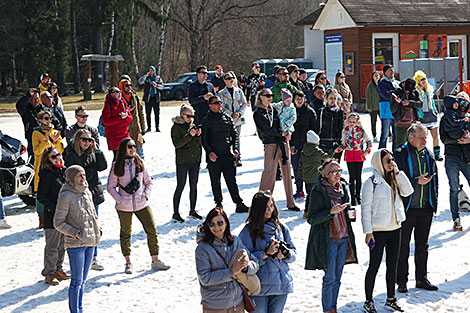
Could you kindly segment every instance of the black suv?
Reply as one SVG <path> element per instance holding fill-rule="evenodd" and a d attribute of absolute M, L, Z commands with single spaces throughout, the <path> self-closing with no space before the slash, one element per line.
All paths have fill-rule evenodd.
<path fill-rule="evenodd" d="M 197 77 L 196 72 L 189 72 L 182 75 L 178 77 L 170 83 L 164 83 L 164 90 L 162 94 L 162 100 L 182 100 L 188 97 L 188 90 L 190 84 L 197 81 Z M 208 71 L 207 81 L 210 81 L 215 75 L 215 71 Z"/>

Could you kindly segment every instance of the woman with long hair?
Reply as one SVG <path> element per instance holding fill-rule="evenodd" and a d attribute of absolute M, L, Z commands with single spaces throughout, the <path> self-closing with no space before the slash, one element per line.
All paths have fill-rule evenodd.
<path fill-rule="evenodd" d="M 379 71 L 373 71 L 371 75 L 371 80 L 368 85 L 366 91 L 366 111 L 368 111 L 370 116 L 373 139 L 374 142 L 378 142 L 377 134 L 376 129 L 377 117 L 379 113 L 379 100 L 380 100 L 377 88 L 378 83 L 381 78 Z"/>
<path fill-rule="evenodd" d="M 258 274 L 261 284 L 261 290 L 259 294 L 253 297 L 256 304 L 256 312 L 267 313 L 279 313 L 283 311 L 287 298 L 288 294 L 293 292 L 293 280 L 290 269 L 289 264 L 296 260 L 296 248 L 292 242 L 290 232 L 288 227 L 280 222 L 278 217 L 279 213 L 273 198 L 269 192 L 265 191 L 259 191 L 254 195 L 246 223 L 240 234 L 240 239 L 247 248 L 259 261 L 260 268 Z"/>
<path fill-rule="evenodd" d="M 384 250 L 386 251 L 386 277 L 387 293 L 386 308 L 395 311 L 402 311 L 395 297 L 395 287 L 397 268 L 397 264 L 401 239 L 401 224 L 406 218 L 402 198 L 411 195 L 414 190 L 409 180 L 404 172 L 399 170 L 394 160 L 393 152 L 383 148 L 375 152 L 371 161 L 373 172 L 372 176 L 363 183 L 361 213 L 363 230 L 366 235 L 365 242 L 370 248 L 370 257 L 369 266 L 365 278 L 365 288 L 366 300 L 364 304 L 365 312 L 377 313 L 373 300 L 373 291 L 375 283 L 375 279 L 381 263 Z"/>
<path fill-rule="evenodd" d="M 87 183 L 89 189 L 91 193 L 94 206 L 97 214 L 98 214 L 99 205 L 104 202 L 104 193 L 102 184 L 99 178 L 98 172 L 103 171 L 107 168 L 107 163 L 102 151 L 97 148 L 95 141 L 92 136 L 91 132 L 85 129 L 79 129 L 75 134 L 73 140 L 66 149 L 67 153 L 65 159 L 65 164 L 67 168 L 73 165 L 80 165 L 85 170 Z M 97 261 L 97 245 L 94 249 L 93 259 L 91 265 L 91 270 L 102 270 L 105 268 Z"/>
<path fill-rule="evenodd" d="M 327 77 L 326 73 L 322 71 L 321 71 L 317 73 L 315 77 L 315 84 L 313 85 L 317 85 L 319 84 L 324 86 L 325 90 L 331 87 L 331 84 Z"/>
<path fill-rule="evenodd" d="M 159 249 L 156 228 L 151 208 L 148 205 L 148 200 L 151 192 L 152 186 L 151 178 L 148 173 L 141 158 L 137 155 L 135 142 L 131 138 L 126 138 L 121 141 L 116 156 L 116 160 L 112 165 L 108 178 L 107 191 L 116 201 L 115 207 L 117 211 L 120 222 L 120 238 L 121 250 L 126 262 L 125 269 L 125 274 L 132 274 L 133 268 L 130 257 L 131 247 L 132 219 L 134 213 L 141 223 L 147 236 L 147 242 L 152 261 L 151 264 L 151 269 L 156 270 L 167 270 L 171 267 L 164 264 L 159 258 Z"/>
<path fill-rule="evenodd" d="M 322 291 L 322 302 L 323 312 L 337 313 L 337 302 L 344 264 L 358 263 L 355 242 L 355 238 L 351 223 L 351 218 L 355 219 L 355 212 L 349 203 L 349 196 L 345 182 L 341 176 L 342 170 L 339 164 L 333 159 L 326 159 L 320 168 L 321 175 L 313 187 L 311 193 L 307 221 L 311 226 L 307 246 L 305 269 L 310 270 L 324 269 L 325 274 L 323 278 Z"/>
<path fill-rule="evenodd" d="M 241 240 L 231 234 L 229 219 L 222 208 L 214 208 L 208 214 L 203 224 L 199 225 L 197 232 L 197 247 L 195 253 L 197 274 L 200 286 L 201 296 L 201 304 L 205 313 L 220 313 L 243 312 L 244 308 L 243 298 L 241 286 L 237 283 L 237 277 L 243 273 L 249 276 L 255 275 L 258 270 L 258 261 L 245 247 Z"/>
<path fill-rule="evenodd" d="M 340 107 L 344 110 L 345 118 L 351 113 L 354 112 L 353 105 L 353 95 L 351 90 L 349 86 L 346 82 L 346 77 L 344 73 L 340 71 L 338 71 L 335 76 L 335 80 L 334 87 L 338 92 L 342 99 L 340 103 L 339 102 Z"/>

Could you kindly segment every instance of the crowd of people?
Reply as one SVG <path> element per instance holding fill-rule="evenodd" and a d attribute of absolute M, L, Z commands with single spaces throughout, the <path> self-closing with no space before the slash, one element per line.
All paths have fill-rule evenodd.
<path fill-rule="evenodd" d="M 197 81 L 188 86 L 188 104 L 181 105 L 178 115 L 172 118 L 171 136 L 176 156 L 176 187 L 173 197 L 173 221 L 185 222 L 180 213 L 180 199 L 189 175 L 190 218 L 203 221 L 197 230 L 196 265 L 204 312 L 282 312 L 289 293 L 293 293 L 293 281 L 289 265 L 296 260 L 296 249 L 288 227 L 279 221 L 279 213 L 272 195 L 276 180 L 283 180 L 288 211 L 301 211 L 295 201 L 307 195 L 303 216 L 311 226 L 307 248 L 305 270 L 323 270 L 322 299 L 323 312 L 337 313 L 337 302 L 344 264 L 358 263 L 355 237 L 351 223 L 356 221 L 356 208 L 359 204 L 365 242 L 370 248 L 370 260 L 365 279 L 364 312 L 377 312 L 372 298 L 375 281 L 385 249 L 387 297 L 385 306 L 392 311 L 403 312 L 395 296 L 395 285 L 399 293 L 406 293 L 409 273 L 408 263 L 412 231 L 415 239 L 416 288 L 438 290 L 427 278 L 428 238 L 438 199 L 438 181 L 436 161 L 442 161 L 438 137 L 445 146 L 445 167 L 450 187 L 450 203 L 454 230 L 462 231 L 459 213 L 459 171 L 470 182 L 470 151 L 469 116 L 470 97 L 464 92 L 444 97 L 445 111 L 440 121 L 432 87 L 422 71 L 401 82 L 396 80 L 392 65 L 385 65 L 382 73 L 374 71 L 366 92 L 366 108 L 371 117 L 372 137 L 367 134 L 353 105 L 353 96 L 344 73 L 338 72 L 332 86 L 324 72 L 317 73 L 314 85 L 308 81 L 306 71 L 293 64 L 286 67 L 276 67 L 271 77 L 261 73 L 259 64 L 253 63 L 251 75 L 237 77 L 233 71 L 225 72 L 219 64 L 212 82 L 207 81 L 207 66 L 196 68 Z M 135 214 L 146 232 L 152 270 L 167 270 L 171 267 L 160 260 L 156 226 L 148 201 L 153 183 L 144 161 L 144 135 L 151 130 L 153 109 L 156 132 L 160 131 L 160 96 L 164 83 L 151 65 L 138 82 L 145 87 L 142 102 L 135 92 L 129 75 L 121 75 L 119 84 L 108 89 L 98 129 L 87 123 L 88 113 L 82 105 L 75 109 L 76 123 L 68 126 L 57 89 L 48 74 L 43 74 L 38 88 L 32 88 L 16 104 L 23 121 L 28 152 L 35 169 L 34 188 L 40 228 L 45 229 L 44 270 L 45 283 L 56 285 L 65 279 L 71 279 L 69 290 L 69 307 L 71 312 L 81 312 L 84 284 L 89 270 L 104 270 L 97 257 L 101 230 L 98 217 L 99 205 L 105 201 L 103 187 L 98 173 L 108 169 L 108 163 L 100 147 L 100 134 L 106 138 L 107 146 L 113 154 L 107 182 L 107 191 L 113 199 L 120 224 L 120 245 L 125 262 L 124 273 L 132 274 L 131 249 L 132 218 Z M 236 178 L 237 167 L 241 167 L 240 134 L 248 105 L 252 107 L 256 133 L 264 147 L 264 164 L 258 191 L 247 206 L 241 197 Z M 196 210 L 198 177 L 203 158 L 207 163 L 215 206 L 204 218 Z M 231 233 L 229 219 L 223 208 L 221 181 L 222 173 L 237 213 L 248 213 L 245 226 L 238 237 Z M 375 141 L 380 148 L 371 156 L 372 174 L 363 184 L 363 165 Z M 342 176 L 341 161 L 343 155 L 349 172 L 349 183 Z M 62 266 L 66 250 L 69 257 L 71 274 L 66 274 Z M 428 129 L 432 135 L 433 151 L 426 148 Z M 377 115 L 381 121 L 380 140 L 376 133 Z M 391 130 L 392 151 L 386 148 Z"/>

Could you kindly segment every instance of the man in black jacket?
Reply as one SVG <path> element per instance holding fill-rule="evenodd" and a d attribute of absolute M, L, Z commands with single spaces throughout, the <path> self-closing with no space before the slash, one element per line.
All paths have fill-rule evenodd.
<path fill-rule="evenodd" d="M 410 197 L 403 198 L 403 202 L 406 212 L 406 219 L 402 224 L 401 244 L 397 272 L 397 276 L 398 292 L 407 293 L 408 269 L 409 269 L 408 262 L 410 247 L 411 234 L 414 229 L 415 249 L 415 272 L 416 288 L 428 290 L 436 290 L 439 288 L 431 284 L 427 278 L 428 244 L 428 239 L 434 213 L 437 209 L 438 187 L 438 180 L 436 163 L 433 155 L 426 147 L 426 143 L 427 129 L 419 122 L 411 125 L 408 129 L 408 142 L 395 150 L 394 156 L 399 169 L 405 172 L 411 183 L 414 189 L 414 193 Z"/>
<path fill-rule="evenodd" d="M 319 110 L 325 106 L 324 101 L 325 103 L 324 97 L 325 93 L 325 89 L 323 85 L 319 84 L 318 84 L 313 87 L 313 98 L 312 102 L 309 103 L 310 107 L 314 109 L 317 116 L 319 115 Z"/>
<path fill-rule="evenodd" d="M 190 104 L 194 108 L 195 112 L 194 117 L 194 121 L 195 125 L 199 125 L 203 119 L 206 115 L 209 109 L 207 100 L 212 96 L 217 94 L 213 85 L 209 82 L 207 82 L 207 76 L 208 74 L 206 66 L 199 66 L 196 71 L 197 78 L 196 82 L 190 84 L 188 92 L 188 96 Z"/>
<path fill-rule="evenodd" d="M 42 104 L 42 110 L 47 111 L 51 113 L 52 122 L 56 130 L 60 131 L 61 137 L 65 137 L 65 131 L 67 127 L 67 123 L 65 117 L 65 115 L 61 107 L 54 105 L 53 101 L 53 97 L 48 91 L 44 91 L 40 96 Z"/>
<path fill-rule="evenodd" d="M 91 132 L 91 135 L 95 141 L 96 148 L 100 147 L 99 146 L 99 134 L 97 128 L 94 127 L 87 124 L 88 116 L 89 116 L 87 112 L 83 106 L 78 106 L 75 110 L 75 117 L 77 122 L 69 126 L 66 130 L 65 135 L 67 143 L 69 145 L 76 133 L 79 129 L 85 129 Z"/>
<path fill-rule="evenodd" d="M 41 110 L 41 106 L 39 102 L 39 90 L 35 88 L 30 88 L 26 95 L 21 98 L 17 103 L 16 108 L 22 119 L 24 127 L 25 137 L 27 141 L 27 149 L 31 164 L 34 164 L 34 156 L 32 144 L 32 135 L 34 128 L 39 127 L 39 121 L 37 115 Z"/>
<path fill-rule="evenodd" d="M 223 69 L 221 65 L 217 65 L 215 68 L 215 75 L 212 79 L 211 82 L 214 87 L 216 92 L 220 92 L 221 90 L 225 88 L 225 83 L 223 78 L 224 76 Z"/>
<path fill-rule="evenodd" d="M 211 96 L 209 99 L 209 106 L 210 110 L 202 122 L 202 145 L 206 153 L 206 159 L 208 163 L 208 168 L 214 200 L 218 207 L 222 207 L 222 195 L 220 179 L 221 174 L 223 173 L 229 192 L 233 201 L 236 205 L 236 213 L 248 212 L 248 208 L 243 202 L 239 194 L 238 186 L 236 180 L 236 171 L 235 160 L 238 156 L 237 145 L 238 138 L 231 117 L 221 111 L 222 102 L 218 96 Z"/>

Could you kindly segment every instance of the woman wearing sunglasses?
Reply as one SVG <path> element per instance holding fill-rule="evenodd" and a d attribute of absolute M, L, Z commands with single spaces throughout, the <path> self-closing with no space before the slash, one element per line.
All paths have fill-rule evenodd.
<path fill-rule="evenodd" d="M 315 77 L 315 84 L 313 85 L 317 85 L 319 84 L 324 86 L 325 90 L 332 86 L 331 85 L 331 84 L 327 77 L 325 72 L 318 72 Z"/>
<path fill-rule="evenodd" d="M 258 270 L 258 261 L 245 247 L 241 240 L 231 234 L 229 220 L 225 212 L 220 208 L 214 208 L 208 214 L 203 224 L 200 225 L 197 230 L 197 247 L 195 253 L 197 274 L 200 286 L 201 296 L 201 302 L 204 313 L 221 313 L 244 312 L 244 305 L 241 287 L 238 283 L 235 277 L 243 273 L 249 276 L 255 275 Z"/>
<path fill-rule="evenodd" d="M 152 261 L 151 266 L 151 270 L 167 270 L 171 267 L 159 260 L 159 249 L 156 228 L 151 208 L 148 205 L 148 200 L 150 196 L 152 185 L 151 178 L 148 173 L 141 158 L 137 155 L 135 142 L 129 138 L 125 138 L 120 143 L 115 162 L 113 162 L 108 178 L 107 189 L 108 193 L 115 199 L 116 203 L 115 207 L 117 211 L 120 222 L 120 238 L 121 250 L 126 262 L 125 269 L 125 274 L 132 274 L 133 268 L 130 257 L 131 247 L 132 220 L 134 213 L 141 223 L 147 236 L 147 242 Z"/>
<path fill-rule="evenodd" d="M 355 238 L 351 224 L 351 218 L 355 220 L 355 212 L 349 203 L 349 195 L 341 176 L 342 170 L 339 164 L 333 159 L 326 159 L 319 170 L 321 174 L 311 191 L 307 220 L 311 227 L 308 240 L 305 269 L 310 270 L 322 269 L 325 273 L 322 286 L 322 302 L 323 312 L 337 313 L 337 302 L 344 264 L 358 263 L 355 242 Z"/>
<path fill-rule="evenodd" d="M 290 269 L 289 264 L 296 260 L 296 248 L 291 239 L 289 228 L 280 222 L 278 217 L 279 213 L 270 192 L 264 191 L 260 191 L 254 195 L 246 223 L 247 223 L 240 233 L 240 239 L 248 249 L 259 261 L 259 269 L 258 274 L 261 284 L 261 289 L 259 294 L 253 297 L 256 304 L 256 312 L 267 313 L 279 313 L 283 312 L 288 294 L 293 292 L 293 280 Z"/>
<path fill-rule="evenodd" d="M 94 207 L 98 215 L 98 211 L 99 205 L 104 202 L 104 196 L 102 183 L 100 182 L 98 171 L 104 171 L 107 167 L 107 163 L 105 158 L 103 152 L 96 147 L 95 142 L 90 131 L 84 129 L 80 129 L 75 134 L 74 138 L 66 149 L 65 164 L 67 168 L 73 165 L 80 165 L 85 170 L 88 187 L 91 193 Z M 91 269 L 96 270 L 104 270 L 103 266 L 97 261 L 97 247 L 94 248 L 93 260 L 91 264 Z"/>
<path fill-rule="evenodd" d="M 41 168 L 39 172 L 39 179 L 40 183 L 37 193 L 37 199 L 44 207 L 44 228 L 46 245 L 44 251 L 44 268 L 41 273 L 45 278 L 46 284 L 58 285 L 60 280 L 69 279 L 70 275 L 64 273 L 62 266 L 65 254 L 64 241 L 64 235 L 55 229 L 53 222 L 57 204 L 60 189 L 66 181 L 65 176 L 65 168 L 61 153 L 53 146 L 48 146 L 39 158 L 41 163 Z"/>
<path fill-rule="evenodd" d="M 187 176 L 189 176 L 189 183 L 190 191 L 189 195 L 190 201 L 190 210 L 189 215 L 195 219 L 200 220 L 203 218 L 196 212 L 197 186 L 202 153 L 201 144 L 201 129 L 194 124 L 194 109 L 189 104 L 183 104 L 180 108 L 180 114 L 172 119 L 173 123 L 171 130 L 171 135 L 172 141 L 175 147 L 176 161 L 176 172 L 177 184 L 173 199 L 173 207 L 174 211 L 172 219 L 177 222 L 184 222 L 184 219 L 180 216 L 179 209 L 180 199 L 186 183 Z"/>
<path fill-rule="evenodd" d="M 366 300 L 364 304 L 365 312 L 377 313 L 373 300 L 373 291 L 375 283 L 375 279 L 381 263 L 384 249 L 386 253 L 386 274 L 387 296 L 385 307 L 393 311 L 402 311 L 395 297 L 395 288 L 397 268 L 397 262 L 399 253 L 401 236 L 401 224 L 406 218 L 402 198 L 411 195 L 414 190 L 404 171 L 399 171 L 392 152 L 383 148 L 375 152 L 371 161 L 373 172 L 372 176 L 364 182 L 362 190 L 362 200 L 361 211 L 363 232 L 366 234 L 365 243 L 369 246 L 370 252 L 369 266 L 365 278 L 365 288 Z"/>

